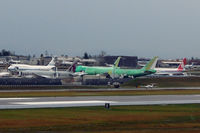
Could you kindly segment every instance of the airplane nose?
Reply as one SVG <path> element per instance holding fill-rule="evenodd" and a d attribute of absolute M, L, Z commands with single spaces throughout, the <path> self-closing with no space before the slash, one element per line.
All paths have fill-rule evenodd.
<path fill-rule="evenodd" d="M 9 65 L 8 70 L 11 70 L 13 68 L 10 66 Z"/>
<path fill-rule="evenodd" d="M 11 71 L 17 70 L 18 69 L 12 66 L 10 66 L 9 65 L 8 70 Z"/>
<path fill-rule="evenodd" d="M 7 68 L 9 69 L 7 70 L 12 71 L 12 68 L 10 67 Z"/>

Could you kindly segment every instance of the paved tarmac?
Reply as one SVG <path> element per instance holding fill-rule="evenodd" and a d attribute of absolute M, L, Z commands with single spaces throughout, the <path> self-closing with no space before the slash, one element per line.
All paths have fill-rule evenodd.
<path fill-rule="evenodd" d="M 125 90 L 123 91 L 132 90 L 199 90 L 200 88 L 200 87 L 178 87 L 162 88 L 156 88 L 158 87 L 150 88 L 124 88 L 120 87 L 122 88 L 100 88 L 94 89 L 96 88 L 88 89 L 39 89 L 41 88 L 35 89 L 1 89 L 0 92 L 46 92 L 50 91 L 48 92 L 55 91 L 62 91 L 60 92 L 65 91 L 96 91 L 94 92 L 99 91 L 121 91 Z"/>
<path fill-rule="evenodd" d="M 33 108 L 43 108 L 64 107 L 72 107 L 91 106 L 104 106 L 106 102 L 107 103 L 110 103 L 111 106 L 116 105 L 155 105 L 176 104 L 185 104 L 200 103 L 200 95 L 153 95 L 149 96 L 94 96 L 74 97 L 44 97 L 24 98 L 0 98 L 0 109 L 12 109 Z"/>

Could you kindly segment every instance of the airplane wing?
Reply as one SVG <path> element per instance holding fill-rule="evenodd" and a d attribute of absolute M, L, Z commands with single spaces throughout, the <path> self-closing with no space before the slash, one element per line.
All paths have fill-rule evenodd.
<path fill-rule="evenodd" d="M 45 75 L 35 74 L 34 73 L 32 74 L 34 77 L 41 78 L 51 78 L 53 77 Z"/>
<path fill-rule="evenodd" d="M 83 76 L 88 74 L 84 72 L 83 72 L 76 72 L 71 75 L 76 76 Z"/>

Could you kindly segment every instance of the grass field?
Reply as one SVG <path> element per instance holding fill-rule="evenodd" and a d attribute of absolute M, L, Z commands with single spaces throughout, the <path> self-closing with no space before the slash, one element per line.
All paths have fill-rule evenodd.
<path fill-rule="evenodd" d="M 155 86 L 162 87 L 200 87 L 200 77 L 158 77 L 160 78 L 156 77 L 153 77 L 149 78 L 137 78 L 133 80 L 131 80 L 127 82 L 124 84 L 123 85 L 123 86 L 128 87 L 133 87 L 142 85 L 146 85 L 151 83 L 155 83 L 157 85 Z"/>
<path fill-rule="evenodd" d="M 200 94 L 200 90 L 195 90 L 196 89 L 192 90 L 130 90 L 106 91 L 48 91 L 26 92 L 0 92 L 0 98 L 11 97 L 51 97 L 68 96 L 129 96 L 146 95 L 183 95 L 185 94 L 189 95 L 196 94 L 194 95 Z"/>
<path fill-rule="evenodd" d="M 0 110 L 0 132 L 29 132 L 44 131 L 52 133 L 56 132 L 85 133 L 108 133 L 112 132 L 119 133 L 129 133 L 133 132 L 140 133 L 153 133 L 157 132 L 164 133 L 177 133 L 196 132 L 200 132 L 200 104 L 191 104 L 189 105 L 176 105 L 154 106 L 113 106 L 109 109 L 105 109 L 104 107 L 88 107 L 66 108 L 35 109 L 4 110 Z"/>

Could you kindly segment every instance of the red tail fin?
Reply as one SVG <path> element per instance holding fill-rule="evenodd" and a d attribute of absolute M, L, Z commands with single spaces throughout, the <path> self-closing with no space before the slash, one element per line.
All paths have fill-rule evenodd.
<path fill-rule="evenodd" d="M 176 71 L 183 71 L 182 63 L 178 66 L 178 70 Z"/>
<path fill-rule="evenodd" d="M 187 61 L 185 57 L 183 60 L 183 64 L 186 65 Z"/>
<path fill-rule="evenodd" d="M 178 71 L 183 71 L 186 64 L 186 59 L 185 57 L 178 67 Z"/>

